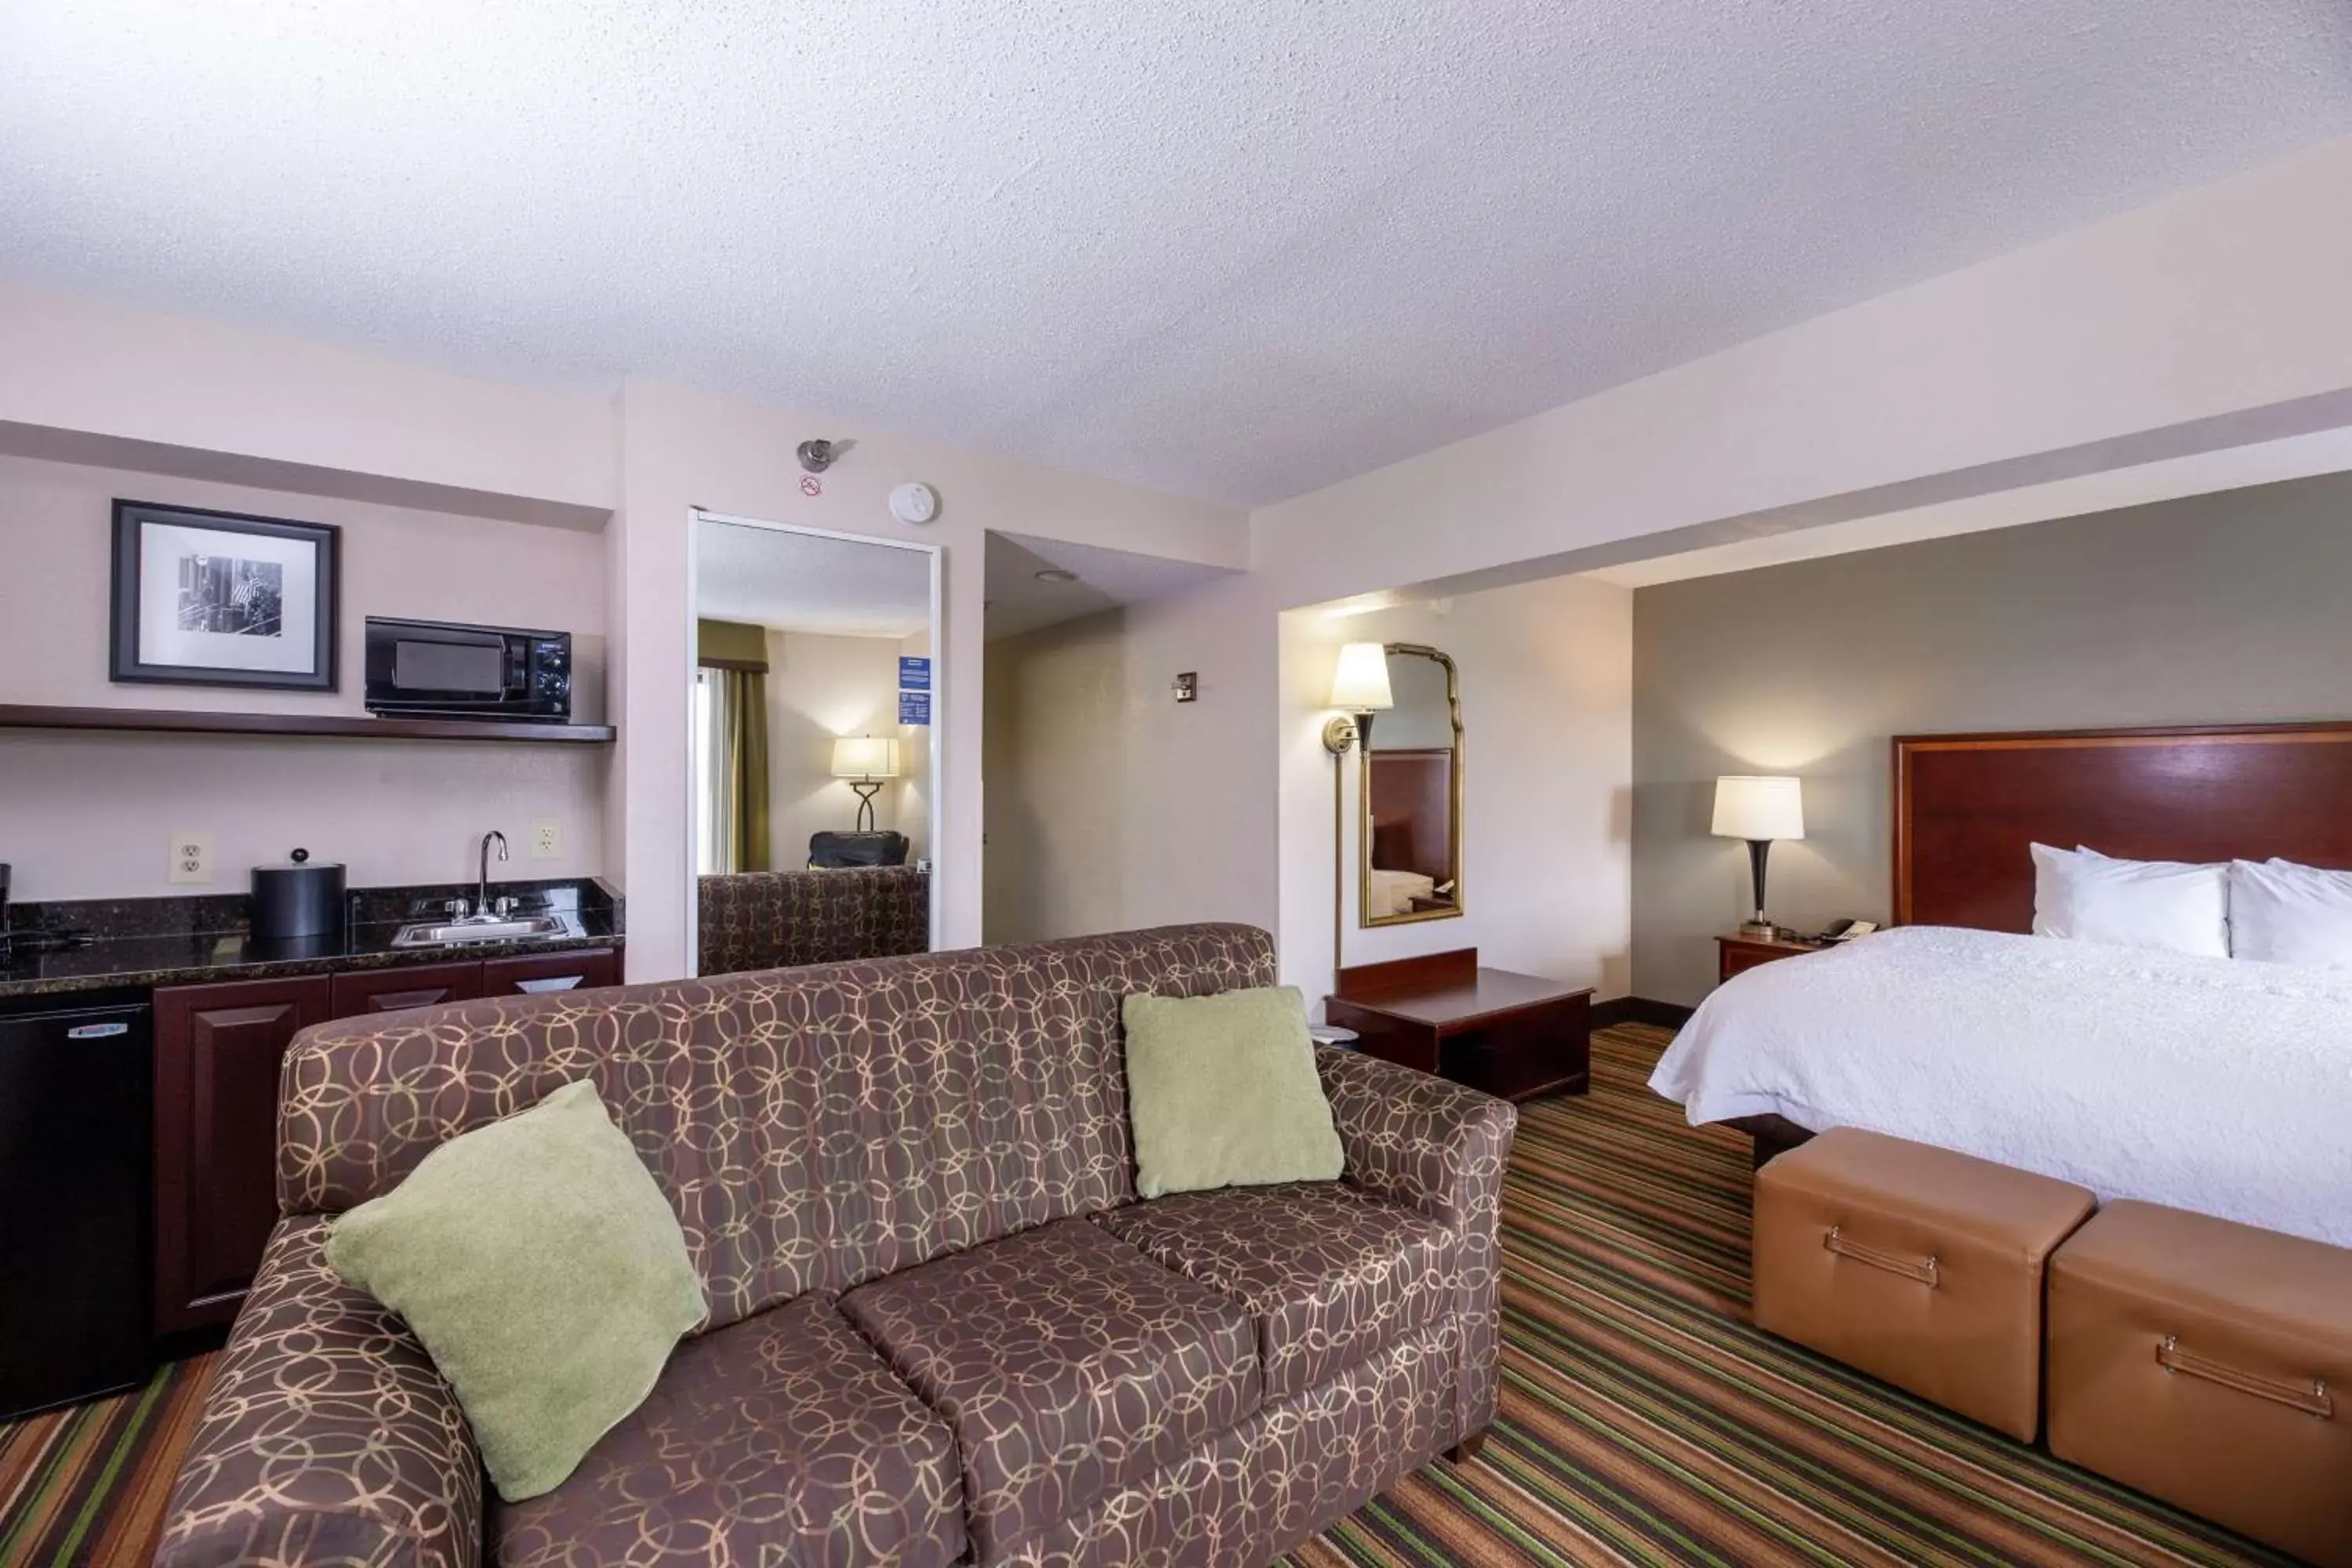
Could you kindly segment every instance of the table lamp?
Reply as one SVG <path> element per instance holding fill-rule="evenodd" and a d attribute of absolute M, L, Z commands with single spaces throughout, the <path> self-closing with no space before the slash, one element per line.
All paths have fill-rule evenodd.
<path fill-rule="evenodd" d="M 1772 841 L 1779 839 L 1801 840 L 1804 837 L 1800 779 L 1789 776 L 1725 775 L 1717 779 L 1712 827 L 1714 835 L 1747 840 L 1753 884 L 1753 913 L 1741 928 L 1742 936 L 1770 937 L 1776 929 L 1765 912 L 1767 859 Z"/>
<path fill-rule="evenodd" d="M 866 737 L 839 737 L 834 743 L 831 772 L 835 776 L 847 781 L 860 798 L 856 831 L 872 831 L 874 825 L 873 797 L 887 780 L 897 777 L 899 772 L 898 745 L 897 739 Z"/>

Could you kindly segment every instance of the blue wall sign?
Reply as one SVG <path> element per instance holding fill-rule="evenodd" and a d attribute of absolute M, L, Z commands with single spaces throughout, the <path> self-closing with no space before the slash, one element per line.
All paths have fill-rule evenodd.
<path fill-rule="evenodd" d="M 898 695 L 898 721 L 903 725 L 929 725 L 931 721 L 931 696 L 928 691 L 915 690 L 901 690 Z"/>
<path fill-rule="evenodd" d="M 927 692 L 931 689 L 931 660 L 927 657 L 901 656 L 898 660 L 898 687 L 903 691 Z"/>

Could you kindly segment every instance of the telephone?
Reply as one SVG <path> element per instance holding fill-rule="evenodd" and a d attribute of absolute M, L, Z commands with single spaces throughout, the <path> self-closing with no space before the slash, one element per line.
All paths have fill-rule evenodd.
<path fill-rule="evenodd" d="M 1846 942 L 1857 937 L 1872 933 L 1880 928 L 1875 921 L 1848 919 L 1836 921 L 1821 934 L 1821 941 L 1832 943 Z"/>

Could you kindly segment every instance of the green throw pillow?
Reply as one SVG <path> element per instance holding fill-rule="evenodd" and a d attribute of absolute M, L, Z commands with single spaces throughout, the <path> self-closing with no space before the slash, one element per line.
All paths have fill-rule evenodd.
<path fill-rule="evenodd" d="M 431 1152 L 394 1190 L 352 1209 L 334 1221 L 325 1256 L 337 1275 L 403 1316 L 457 1394 L 500 1497 L 513 1502 L 551 1490 L 564 1480 L 596 1441 L 646 1398 L 678 1339 L 708 1316 L 701 1289 L 677 1216 L 625 1136 L 611 1121 L 590 1080 L 558 1088 L 531 1109 L 462 1135 Z"/>
<path fill-rule="evenodd" d="M 1188 998 L 1132 994 L 1124 999 L 1129 1098 L 1136 1149 L 1138 1193 L 1145 1198 L 1221 1187 L 1338 1178 L 1345 1166 L 1343 1151 L 1317 1069 L 1301 994 L 1297 987 L 1282 986 Z"/>

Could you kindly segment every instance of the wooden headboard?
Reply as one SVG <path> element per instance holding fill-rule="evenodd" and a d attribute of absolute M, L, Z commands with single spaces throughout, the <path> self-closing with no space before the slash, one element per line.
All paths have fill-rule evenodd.
<path fill-rule="evenodd" d="M 2200 862 L 2277 856 L 2329 868 L 2352 868 L 2352 721 L 2259 726 L 1905 736 L 1894 739 L 1894 905 L 1895 921 L 2026 933 L 2032 929 L 2034 879 L 2028 845 L 2083 846 L 2120 858 Z"/>
<path fill-rule="evenodd" d="M 1372 825 L 1372 865 L 1384 869 L 1419 873 L 1440 884 L 1453 880 L 1452 787 L 1454 753 L 1451 749 L 1412 749 L 1368 752 L 1370 809 Z"/>

